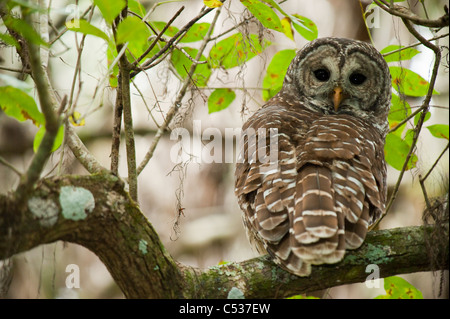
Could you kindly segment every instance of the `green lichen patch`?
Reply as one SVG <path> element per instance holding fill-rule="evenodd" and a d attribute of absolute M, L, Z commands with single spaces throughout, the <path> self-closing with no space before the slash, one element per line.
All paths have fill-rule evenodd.
<path fill-rule="evenodd" d="M 67 186 L 63 186 L 60 190 L 59 200 L 62 210 L 62 214 L 64 218 L 76 221 L 85 219 L 88 213 L 92 212 L 95 207 L 95 201 L 94 197 L 90 191 L 86 189 L 81 187 Z"/>
<path fill-rule="evenodd" d="M 148 245 L 147 241 L 146 241 L 142 239 L 139 242 L 139 243 L 138 247 L 140 252 L 144 255 L 146 255 L 148 253 L 147 246 Z"/>
<path fill-rule="evenodd" d="M 245 299 L 244 293 L 238 288 L 236 287 L 232 287 L 227 296 L 227 299 Z"/>
<path fill-rule="evenodd" d="M 49 199 L 45 199 L 38 197 L 31 197 L 28 201 L 28 207 L 33 215 L 39 220 L 40 225 L 46 227 L 50 227 L 54 225 L 57 221 L 59 212 L 59 207 L 53 201 Z"/>
<path fill-rule="evenodd" d="M 368 244 L 368 251 L 366 256 L 367 258 L 375 263 L 376 262 L 381 263 L 385 263 L 389 261 L 389 255 L 391 252 L 390 247 L 386 246 L 376 246 L 369 243 Z"/>

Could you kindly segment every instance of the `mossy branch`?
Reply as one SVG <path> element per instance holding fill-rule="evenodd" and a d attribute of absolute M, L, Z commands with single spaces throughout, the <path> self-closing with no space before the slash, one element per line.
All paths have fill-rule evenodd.
<path fill-rule="evenodd" d="M 343 261 L 335 265 L 315 266 L 310 277 L 297 277 L 282 270 L 265 256 L 241 262 L 234 262 L 205 269 L 194 268 L 178 264 L 165 249 L 153 227 L 124 189 L 124 183 L 117 177 L 107 174 L 86 176 L 66 176 L 42 180 L 25 205 L 21 205 L 14 196 L 0 195 L 0 260 L 40 245 L 61 240 L 79 244 L 93 251 L 105 265 L 127 298 L 226 298 L 234 286 L 247 298 L 278 298 L 341 285 L 365 281 L 369 274 L 365 272 L 368 265 L 373 264 L 379 267 L 381 277 L 413 272 L 437 270 L 431 265 L 427 240 L 427 234 L 433 230 L 432 226 L 407 227 L 373 232 L 368 234 L 365 244 L 358 250 L 348 251 Z M 436 269 L 448 269 L 448 240 L 430 244 L 436 250 L 432 253 L 443 261 Z M 448 239 L 448 223 L 445 231 Z"/>

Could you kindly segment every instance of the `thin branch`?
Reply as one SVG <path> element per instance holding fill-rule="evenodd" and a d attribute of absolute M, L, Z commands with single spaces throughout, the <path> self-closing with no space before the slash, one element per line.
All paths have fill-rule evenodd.
<path fill-rule="evenodd" d="M 88 172 L 92 174 L 103 173 L 109 173 L 110 171 L 108 170 L 99 163 L 95 156 L 93 156 L 83 143 L 73 128 L 70 124 L 66 122 L 65 127 L 65 140 L 67 144 L 77 159 Z"/>
<path fill-rule="evenodd" d="M 118 91 L 121 99 L 116 101 L 123 110 L 123 118 L 125 133 L 125 137 L 127 160 L 128 181 L 129 185 L 129 192 L 132 199 L 137 202 L 138 198 L 138 188 L 136 168 L 136 154 L 131 105 L 130 82 L 130 73 L 133 67 L 126 55 L 122 55 L 119 61 L 119 74 Z M 119 19 L 125 19 L 128 11 L 126 6 L 122 11 L 121 15 L 116 20 L 116 25 Z M 117 51 L 120 52 L 123 46 L 121 45 L 117 45 Z"/>
<path fill-rule="evenodd" d="M 11 72 L 24 73 L 31 74 L 31 71 L 30 70 L 20 69 L 11 68 L 3 66 L 0 66 L 0 70 L 8 71 Z"/>
<path fill-rule="evenodd" d="M 32 72 L 32 76 L 35 83 L 38 94 L 41 109 L 45 119 L 45 133 L 40 145 L 25 175 L 23 175 L 19 184 L 16 190 L 16 193 L 19 198 L 26 198 L 29 194 L 30 191 L 39 178 L 45 164 L 51 153 L 53 146 L 60 124 L 60 122 L 55 111 L 57 107 L 53 103 L 50 93 L 50 86 L 46 79 L 46 73 L 41 63 L 40 52 L 40 46 L 32 43 L 28 42 L 28 48 L 29 60 Z M 25 15 L 28 25 L 32 24 L 30 15 Z"/>
<path fill-rule="evenodd" d="M 396 126 L 389 130 L 389 133 L 391 133 L 395 131 L 410 120 L 410 119 L 414 118 L 417 114 L 423 111 L 423 109 L 424 108 L 420 107 L 418 109 L 413 112 L 407 117 L 396 125 Z"/>
<path fill-rule="evenodd" d="M 432 28 L 437 28 L 448 27 L 449 23 L 449 17 L 448 13 L 446 13 L 438 19 L 434 20 L 425 19 L 420 17 L 416 15 L 407 8 L 397 5 L 391 6 L 382 0 L 375 0 L 375 3 L 381 8 L 392 15 L 397 16 L 403 19 L 410 21 L 414 24 Z"/>
<path fill-rule="evenodd" d="M 174 15 L 164 27 L 161 31 L 156 37 L 153 41 L 152 43 L 142 55 L 133 63 L 133 67 L 135 68 L 139 62 L 140 62 L 146 57 L 148 53 L 150 53 L 157 43 L 162 36 L 174 21 L 181 13 L 184 9 L 186 7 L 182 6 Z"/>
<path fill-rule="evenodd" d="M 199 20 L 215 8 L 208 8 L 206 9 L 202 9 L 200 13 L 195 17 L 191 20 L 172 37 L 161 50 L 157 53 L 151 58 L 147 60 L 141 65 L 139 69 L 132 72 L 131 74 L 131 78 L 135 77 L 141 70 L 146 70 L 152 67 L 153 62 L 155 61 L 167 51 L 170 49 L 173 49 L 172 44 L 180 37 L 185 33 Z"/>
<path fill-rule="evenodd" d="M 121 90 L 116 90 L 116 101 L 114 107 L 113 124 L 111 150 L 110 159 L 111 157 L 111 170 L 113 174 L 118 175 L 119 157 L 120 142 L 121 126 L 123 109 L 122 98 L 122 94 Z M 114 67 L 120 60 L 125 53 L 128 45 L 127 41 L 122 47 L 117 56 L 111 64 L 107 72 L 107 75 L 111 73 Z M 118 83 L 121 83 L 121 74 L 119 71 L 118 78 Z M 103 80 L 106 81 L 107 77 Z"/>
<path fill-rule="evenodd" d="M 450 141 L 445 148 L 443 150 L 427 173 L 422 177 L 420 179 L 421 181 L 425 181 L 431 173 L 432 171 L 436 166 L 442 157 L 449 148 L 450 144 Z"/>
<path fill-rule="evenodd" d="M 81 80 L 81 58 L 84 47 L 84 43 L 86 38 L 86 34 L 82 34 L 82 36 L 79 46 L 77 41 L 76 41 L 75 42 L 77 49 L 77 54 L 78 52 L 77 59 L 75 69 L 72 82 L 71 89 L 69 96 L 69 101 L 68 105 L 72 110 L 72 113 L 75 108 L 75 106 L 73 103 L 73 99 L 75 88 L 75 84 L 78 77 L 79 83 Z M 92 18 L 94 10 L 92 10 L 89 17 L 88 22 L 90 22 Z M 75 31 L 75 41 L 76 39 L 77 37 L 77 33 Z M 94 8 L 93 6 L 92 9 Z"/>
<path fill-rule="evenodd" d="M 154 151 L 161 137 L 166 129 L 167 129 L 173 118 L 178 111 L 181 106 L 181 102 L 185 95 L 189 85 L 191 82 L 191 78 L 195 71 L 197 64 L 196 62 L 193 62 L 185 79 L 181 88 L 173 105 L 170 109 L 166 115 L 166 118 L 163 124 L 159 127 L 150 147 L 144 158 L 139 166 L 137 171 L 138 176 L 143 170 L 149 161 L 153 156 Z M 210 40 L 211 35 L 214 27 L 217 21 L 217 19 L 221 11 L 219 6 L 217 10 L 215 15 L 197 53 L 194 61 L 199 61 L 207 44 Z"/>
<path fill-rule="evenodd" d="M 56 35 L 56 37 L 49 42 L 49 45 L 52 46 L 52 44 L 62 37 L 68 30 L 66 26 L 64 26 L 63 30 Z M 89 12 L 89 11 L 93 9 L 94 6 L 92 5 L 90 5 L 80 16 L 81 19 L 85 17 Z M 49 25 L 52 26 L 52 24 Z"/>
<path fill-rule="evenodd" d="M 418 46 L 422 44 L 420 41 L 413 44 L 406 46 L 400 48 L 393 51 L 392 51 L 382 54 L 383 57 L 385 57 L 395 53 L 400 52 L 406 49 Z M 446 33 L 429 39 L 427 41 L 431 42 L 445 37 L 449 36 L 449 33 Z"/>
<path fill-rule="evenodd" d="M 425 184 L 425 181 L 434 169 L 446 151 L 449 149 L 450 143 L 447 144 L 447 145 L 438 157 L 432 166 L 424 176 L 419 175 L 419 181 L 426 204 L 428 210 L 432 209 L 431 208 L 431 204 L 426 190 Z"/>
<path fill-rule="evenodd" d="M 435 54 L 435 60 L 431 76 L 427 93 L 420 109 L 422 112 L 417 124 L 414 130 L 414 134 L 409 152 L 408 153 L 392 194 L 386 207 L 386 210 L 383 216 L 384 218 L 391 207 L 396 197 L 404 174 L 408 166 L 409 162 L 414 150 L 420 134 L 425 118 L 426 114 L 428 111 L 430 102 L 433 95 L 433 91 L 435 84 L 440 63 L 441 59 L 441 52 L 439 48 L 430 42 L 425 39 L 420 33 L 415 30 L 410 20 L 402 18 L 402 20 L 409 32 L 414 36 L 425 46 L 431 49 Z M 377 224 L 382 220 L 380 219 Z"/>
<path fill-rule="evenodd" d="M 0 163 L 9 168 L 15 173 L 19 176 L 22 176 L 22 172 L 21 172 L 10 163 L 1 156 L 0 157 Z"/>

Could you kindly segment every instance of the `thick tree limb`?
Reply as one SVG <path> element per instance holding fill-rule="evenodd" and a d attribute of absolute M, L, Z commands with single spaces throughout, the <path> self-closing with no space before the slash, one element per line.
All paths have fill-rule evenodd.
<path fill-rule="evenodd" d="M 238 263 L 233 262 L 207 269 L 192 268 L 177 264 L 165 250 L 155 230 L 124 189 L 124 183 L 117 177 L 107 174 L 87 176 L 66 176 L 42 180 L 25 205 L 20 205 L 13 196 L 0 195 L 0 260 L 43 244 L 62 240 L 79 244 L 93 251 L 105 265 L 127 298 L 226 298 L 233 287 L 239 289 L 246 298 L 277 298 L 335 286 L 364 281 L 369 274 L 365 272 L 367 265 L 374 264 L 379 267 L 381 277 L 413 272 L 434 270 L 431 265 L 426 234 L 432 231 L 433 227 L 410 227 L 385 230 L 369 233 L 365 243 L 359 250 L 347 252 L 345 259 L 339 264 L 314 267 L 311 276 L 302 278 L 283 271 L 265 256 Z M 434 257 L 444 261 L 437 269 L 448 269 L 448 240 L 432 244 Z M 448 239 L 448 223 L 446 230 Z"/>

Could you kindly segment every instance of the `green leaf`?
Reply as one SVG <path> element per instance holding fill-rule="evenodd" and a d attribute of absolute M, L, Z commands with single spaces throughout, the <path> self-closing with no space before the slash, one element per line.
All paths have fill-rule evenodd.
<path fill-rule="evenodd" d="M 119 15 L 121 11 L 125 8 L 126 4 L 125 0 L 117 0 L 113 1 L 109 0 L 94 0 L 94 4 L 98 7 L 101 12 L 104 19 L 110 24 L 112 23 L 115 18 Z"/>
<path fill-rule="evenodd" d="M 69 30 L 82 33 L 86 35 L 93 35 L 101 38 L 108 42 L 109 38 L 103 31 L 102 31 L 96 27 L 90 24 L 88 21 L 84 20 L 73 19 L 70 21 L 66 22 L 66 26 Z"/>
<path fill-rule="evenodd" d="M 313 21 L 305 17 L 295 14 L 292 16 L 296 18 L 292 20 L 294 27 L 299 34 L 304 38 L 309 41 L 311 41 L 317 38 L 318 36 L 318 31 L 317 27 Z"/>
<path fill-rule="evenodd" d="M 17 32 L 22 36 L 28 41 L 34 44 L 38 45 L 42 45 L 47 47 L 49 46 L 41 37 L 35 30 L 35 29 L 26 22 L 24 20 L 13 18 L 10 16 L 6 16 L 8 17 L 4 18 L 4 22 L 7 27 L 12 29 Z"/>
<path fill-rule="evenodd" d="M 433 125 L 427 126 L 427 128 L 433 136 L 437 137 L 438 138 L 443 138 L 449 140 L 449 125 L 443 124 L 437 124 Z"/>
<path fill-rule="evenodd" d="M 419 112 L 419 113 L 415 115 L 414 120 L 414 124 L 416 127 L 422 114 L 422 112 Z M 424 123 L 430 119 L 431 115 L 430 111 L 425 114 Z"/>
<path fill-rule="evenodd" d="M 405 161 L 410 149 L 410 144 L 399 136 L 391 133 L 387 135 L 384 150 L 385 158 L 387 163 L 394 168 L 400 171 L 403 167 Z M 407 166 L 406 165 L 406 170 L 408 170 L 415 167 L 418 159 L 416 155 L 412 154 Z"/>
<path fill-rule="evenodd" d="M 38 126 L 44 124 L 45 120 L 43 114 L 39 110 L 34 99 L 27 94 L 21 90 L 10 86 L 0 87 L 0 107 L 5 113 L 5 114 L 18 120 L 19 121 L 24 121 L 28 119 L 32 120 L 33 123 Z"/>
<path fill-rule="evenodd" d="M 180 41 L 181 42 L 186 43 L 199 41 L 203 39 L 205 37 L 208 30 L 210 26 L 210 23 L 196 23 L 187 31 L 185 35 Z"/>
<path fill-rule="evenodd" d="M 374 299 L 423 299 L 422 293 L 416 288 L 404 279 L 400 277 L 395 276 L 384 278 L 384 288 L 386 292 L 386 295 L 379 295 Z"/>
<path fill-rule="evenodd" d="M 389 68 L 392 78 L 392 82 L 393 88 L 399 92 L 404 94 L 408 96 L 420 97 L 426 95 L 428 90 L 429 82 L 427 81 L 418 74 L 408 69 L 396 66 L 390 66 Z M 439 94 L 437 91 L 433 90 L 433 94 Z"/>
<path fill-rule="evenodd" d="M 269 6 L 262 2 L 258 0 L 241 0 L 241 3 L 261 22 L 264 27 L 280 32 L 283 32 L 283 27 L 282 27 L 280 19 L 276 13 Z"/>
<path fill-rule="evenodd" d="M 379 52 L 384 55 L 385 55 L 384 58 L 386 62 L 392 62 L 397 61 L 408 60 L 410 59 L 419 53 L 421 52 L 416 49 L 412 48 L 410 48 L 404 49 L 400 51 L 390 54 L 388 53 L 390 52 L 398 50 L 404 47 L 405 46 L 395 45 L 389 45 Z"/>
<path fill-rule="evenodd" d="M 10 35 L 6 33 L 5 34 L 1 34 L 0 32 L 0 40 L 4 43 L 9 46 L 13 46 L 17 48 L 20 48 L 20 44 Z"/>
<path fill-rule="evenodd" d="M 262 94 L 265 101 L 274 96 L 281 89 L 287 69 L 292 60 L 296 54 L 296 50 L 288 49 L 277 52 L 272 59 L 268 67 L 265 75 L 263 81 L 263 88 L 265 89 Z"/>
<path fill-rule="evenodd" d="M 316 39 L 318 35 L 317 27 L 313 21 L 305 17 L 295 14 L 291 15 L 284 11 L 278 3 L 273 0 L 262 0 L 266 3 L 277 9 L 283 15 L 290 18 L 292 22 L 294 27 L 305 39 L 310 41 Z"/>
<path fill-rule="evenodd" d="M 234 91 L 230 89 L 226 88 L 220 88 L 222 89 L 218 89 L 214 90 L 208 99 L 208 112 L 211 113 L 217 112 L 222 110 L 226 108 L 233 102 L 236 97 L 236 95 Z"/>
<path fill-rule="evenodd" d="M 145 7 L 141 4 L 139 0 L 128 0 L 128 10 L 129 10 L 143 17 L 146 15 L 146 11 Z"/>
<path fill-rule="evenodd" d="M 293 30 L 291 24 L 291 19 L 288 17 L 283 17 L 285 18 L 281 19 L 281 23 L 283 28 L 283 33 L 290 39 L 294 41 Z"/>
<path fill-rule="evenodd" d="M 33 143 L 33 149 L 35 153 L 36 153 L 40 145 L 45 134 L 45 125 L 42 125 L 36 134 Z M 61 145 L 63 140 L 64 134 L 64 127 L 65 126 L 61 125 L 58 131 L 53 145 L 52 152 L 53 152 L 58 149 Z"/>
<path fill-rule="evenodd" d="M 398 95 L 392 94 L 391 104 L 390 111 L 388 116 L 389 128 L 392 129 L 398 125 L 402 121 L 406 119 L 411 113 L 411 109 L 409 103 L 405 99 L 401 99 Z M 406 126 L 406 123 L 391 133 L 401 136 Z"/>
<path fill-rule="evenodd" d="M 180 30 L 178 28 L 173 26 L 169 26 L 165 32 L 163 36 L 172 37 Z M 168 23 L 159 21 L 153 21 L 155 22 L 151 22 L 151 25 L 157 29 L 157 30 L 162 31 L 165 26 Z"/>
<path fill-rule="evenodd" d="M 190 68 L 193 62 L 183 53 L 178 50 L 174 50 L 171 56 L 171 60 L 178 74 L 184 79 L 185 79 Z M 211 70 L 208 64 L 198 64 L 195 72 L 192 77 L 192 79 L 198 87 L 202 87 L 206 86 L 208 80 L 211 74 Z M 199 50 L 188 47 L 183 47 L 182 49 L 193 58 L 195 58 Z M 199 61 L 206 61 L 206 58 L 202 55 Z"/>
<path fill-rule="evenodd" d="M 209 60 L 212 67 L 215 68 L 222 67 L 226 69 L 241 65 L 262 52 L 266 48 L 272 43 L 264 39 L 262 45 L 260 44 L 258 35 L 250 34 L 245 40 L 240 32 L 216 43 L 209 53 Z"/>
<path fill-rule="evenodd" d="M 204 3 L 207 7 L 214 8 L 222 6 L 224 4 L 220 1 L 218 0 L 203 0 Z"/>
<path fill-rule="evenodd" d="M 112 63 L 118 55 L 115 44 L 113 40 L 108 41 L 107 55 L 108 71 L 110 68 Z M 109 77 L 109 83 L 112 88 L 116 88 L 118 84 L 118 78 L 119 68 L 118 63 L 116 63 L 110 72 Z"/>
<path fill-rule="evenodd" d="M 408 117 L 411 113 L 411 109 L 409 104 L 405 99 L 401 99 L 398 95 L 394 94 L 392 94 L 390 110 L 388 117 L 389 120 L 392 120 L 401 121 Z"/>
<path fill-rule="evenodd" d="M 148 43 L 147 40 L 148 36 L 150 36 L 150 33 L 145 24 L 142 20 L 135 16 L 128 16 L 118 25 L 116 35 L 116 44 L 122 44 L 126 42 L 133 43 Z"/>

